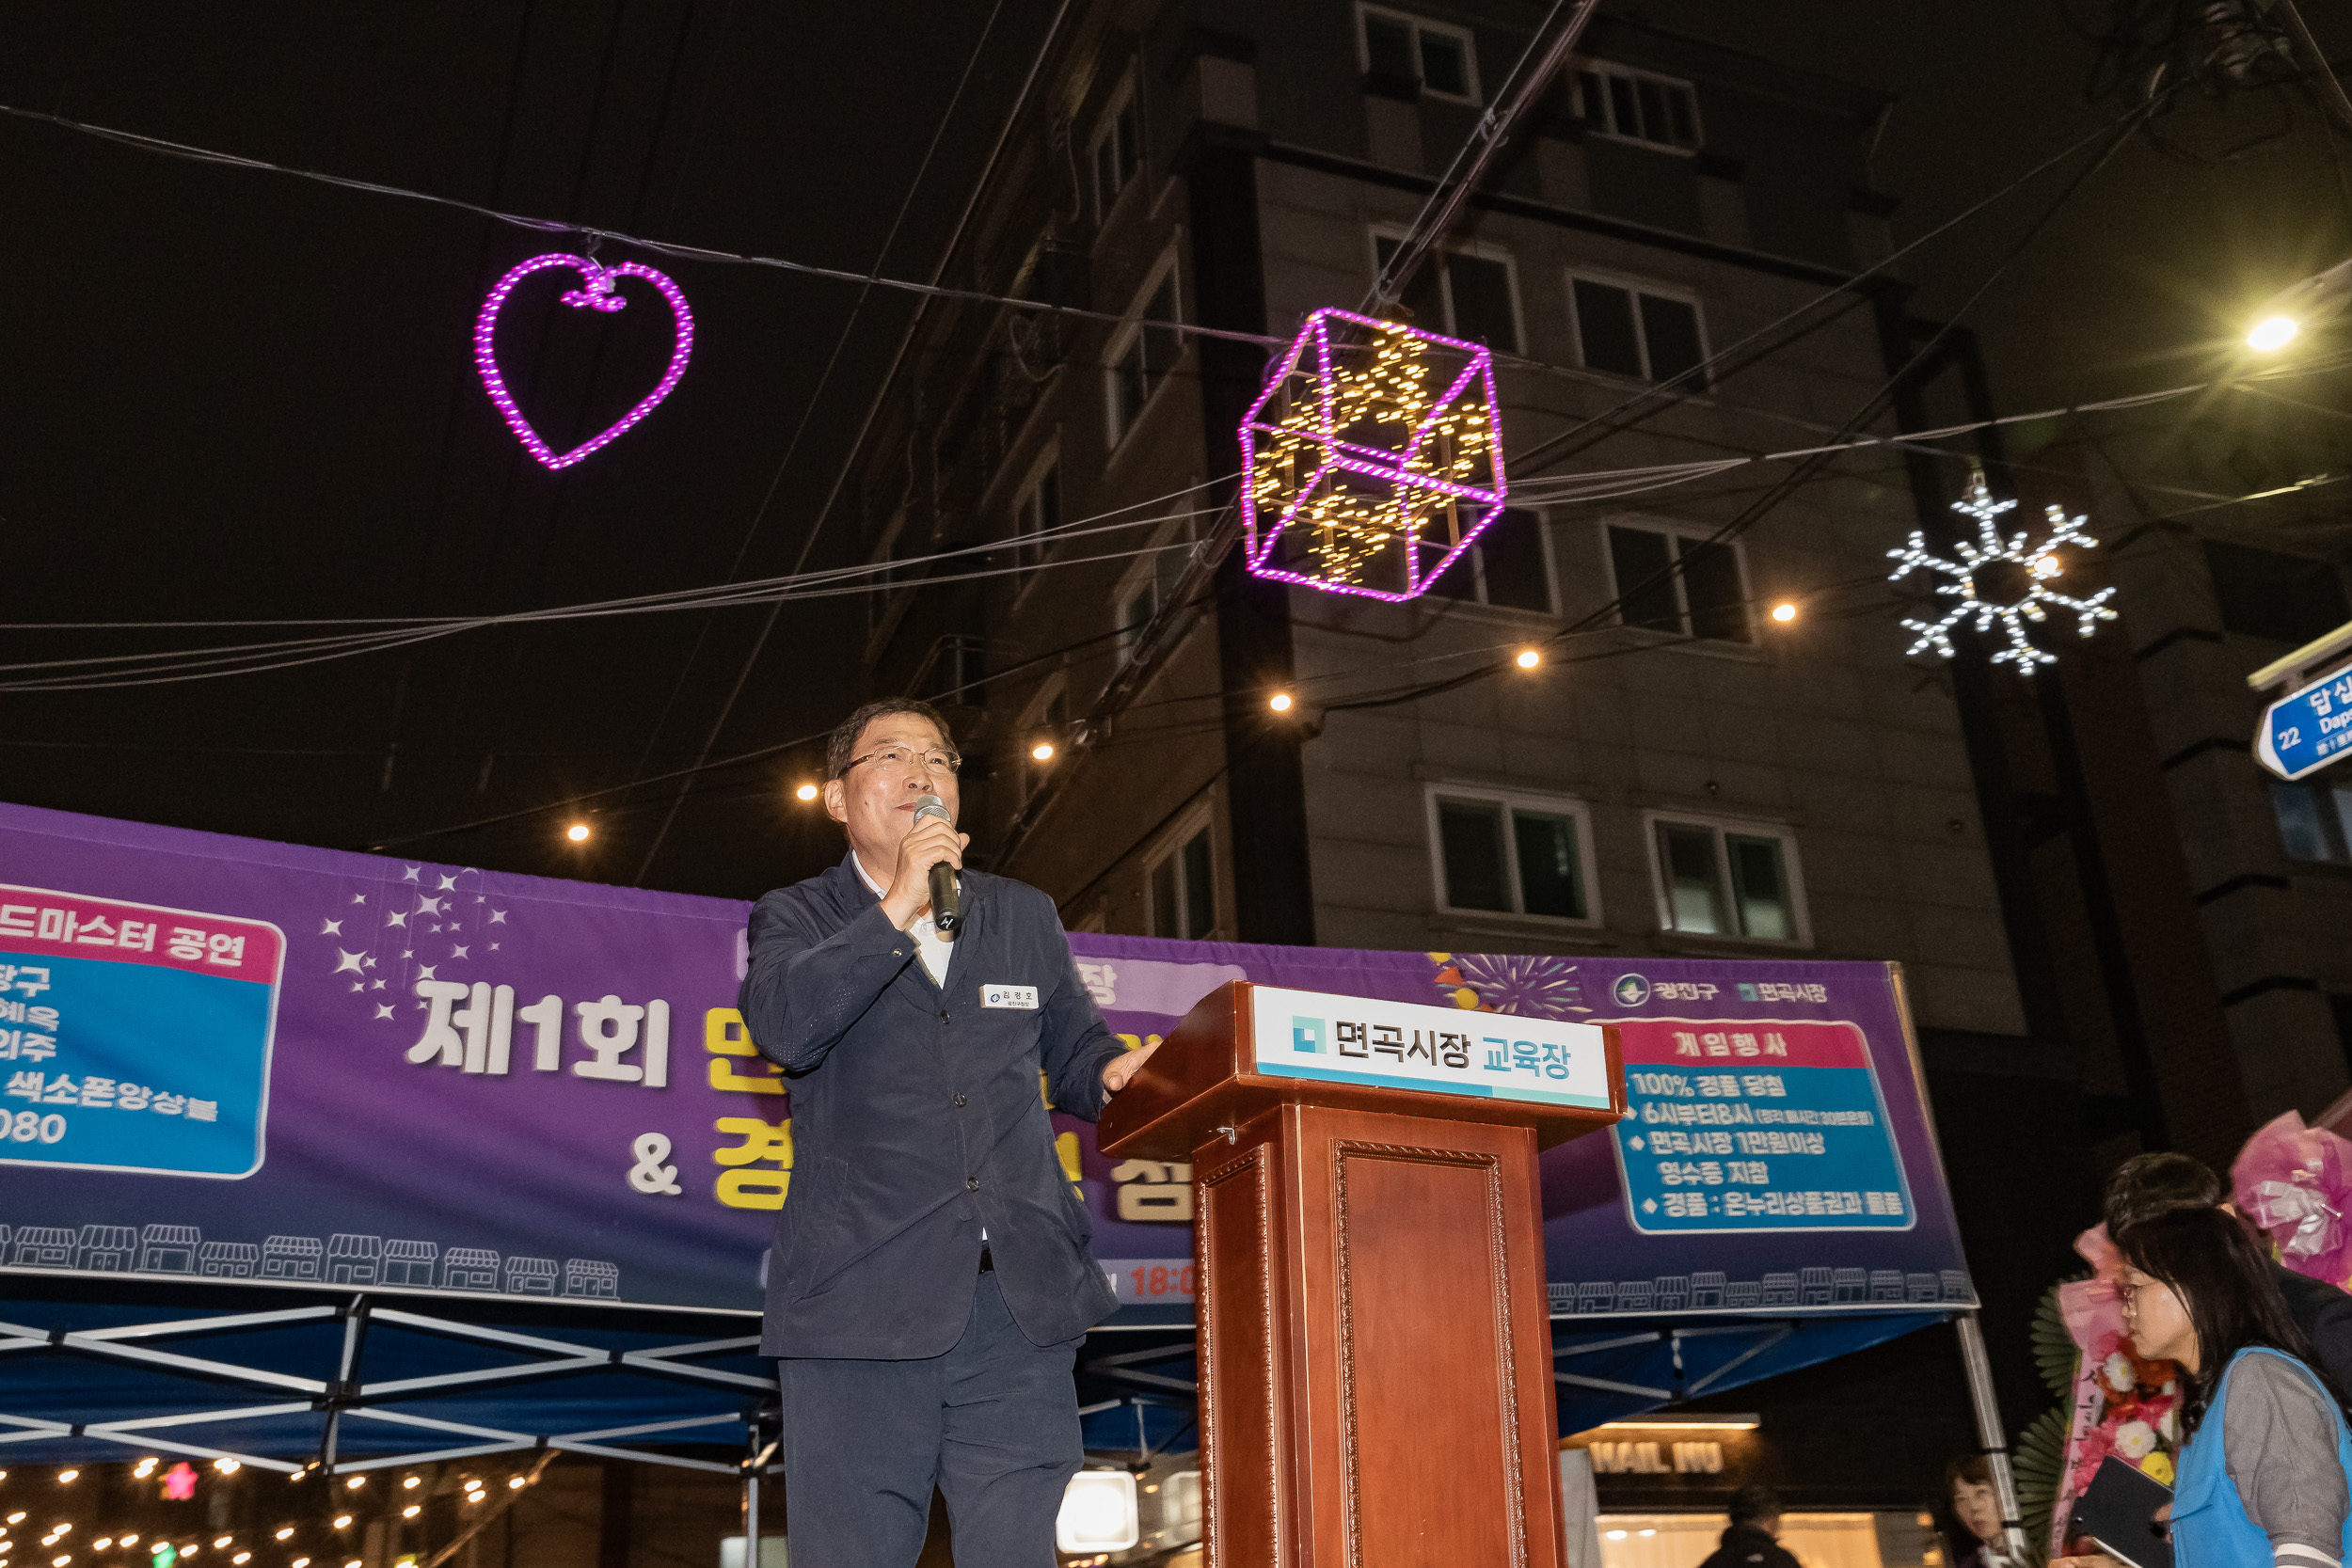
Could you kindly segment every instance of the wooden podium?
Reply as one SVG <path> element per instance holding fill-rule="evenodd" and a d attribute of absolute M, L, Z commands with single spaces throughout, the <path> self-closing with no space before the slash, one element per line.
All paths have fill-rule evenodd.
<path fill-rule="evenodd" d="M 1537 1151 L 1619 1120 L 1625 1095 L 1615 1030 L 1278 990 L 1233 981 L 1201 1000 L 1102 1117 L 1099 1147 L 1109 1156 L 1191 1161 L 1193 1173 L 1206 1568 L 1565 1568 Z M 1362 1022 L 1339 1041 L 1309 1037 L 1308 1025 L 1353 1012 L 1447 1024 L 1484 1056 L 1491 1037 L 1574 1034 L 1585 1042 L 1581 1083 L 1606 1102 L 1584 1107 L 1510 1098 L 1474 1069 L 1458 1090 L 1346 1080 L 1388 1062 L 1343 1047 L 1367 1044 Z M 1275 1057 L 1260 1024 L 1300 1027 L 1296 1056 Z"/>

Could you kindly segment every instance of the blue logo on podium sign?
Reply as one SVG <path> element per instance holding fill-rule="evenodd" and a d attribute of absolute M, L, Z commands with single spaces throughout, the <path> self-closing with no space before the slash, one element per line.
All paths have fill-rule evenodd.
<path fill-rule="evenodd" d="M 2352 673 L 2340 673 L 2327 679 L 2312 684 L 2271 705 L 2265 711 L 2256 736 L 2256 752 L 2264 766 L 2290 782 L 2321 768 L 2352 751 Z"/>
<path fill-rule="evenodd" d="M 1319 1019 L 1295 1016 L 1292 1022 L 1293 1050 L 1304 1053 L 1322 1053 L 1324 1049 L 1324 1022 Z"/>

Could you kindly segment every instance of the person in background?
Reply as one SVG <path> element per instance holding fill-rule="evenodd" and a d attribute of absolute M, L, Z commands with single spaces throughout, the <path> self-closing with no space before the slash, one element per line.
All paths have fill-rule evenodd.
<path fill-rule="evenodd" d="M 2104 1216 L 2109 1238 L 2120 1238 L 2123 1230 L 2174 1210 L 2216 1210 L 2233 1214 L 2223 1182 L 2211 1168 L 2189 1155 L 2167 1151 L 2137 1155 L 2124 1162 L 2109 1180 L 2105 1195 Z M 2265 1257 L 2262 1265 L 2316 1357 L 2312 1363 L 2340 1388 L 2352 1388 L 2352 1295 L 2331 1284 L 2299 1274 Z"/>
<path fill-rule="evenodd" d="M 2268 1259 L 2234 1215 L 2209 1205 L 2176 1208 L 2130 1225 L 2113 1238 L 2127 1264 L 2121 1287 L 2124 1320 L 2142 1356 L 2172 1360 L 2183 1370 L 2182 1447 L 2169 1517 L 2178 1568 L 2339 1568 L 2352 1549 L 2352 1429 L 2345 1422 L 2342 1393 L 2315 1365 L 2315 1353 L 2288 1310 Z"/>
<path fill-rule="evenodd" d="M 2023 1568 L 2010 1551 L 1989 1461 L 1982 1453 L 1956 1457 L 1945 1466 L 1943 1505 L 1957 1528 L 1957 1539 L 1950 1542 L 1949 1568 Z"/>
<path fill-rule="evenodd" d="M 1783 1508 L 1778 1497 L 1769 1487 L 1756 1483 L 1744 1484 L 1734 1493 L 1727 1509 L 1729 1527 L 1721 1534 L 1719 1548 L 1705 1560 L 1701 1568 L 1802 1568 L 1796 1558 L 1779 1544 L 1778 1537 Z"/>

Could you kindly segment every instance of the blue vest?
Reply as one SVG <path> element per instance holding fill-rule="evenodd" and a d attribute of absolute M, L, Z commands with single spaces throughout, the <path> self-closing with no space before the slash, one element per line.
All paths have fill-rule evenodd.
<path fill-rule="evenodd" d="M 2272 1568 L 2275 1555 L 2264 1529 L 2249 1518 L 2236 1486 L 2228 1473 L 2223 1433 L 2231 1377 L 2247 1356 L 2276 1355 L 2309 1375 L 2302 1363 L 2275 1350 L 2249 1348 L 2239 1352 L 2225 1369 L 2199 1431 L 2180 1452 L 2171 1523 L 2176 1568 Z M 2341 1411 L 2334 1412 L 2338 1461 L 2352 1479 L 2352 1434 Z M 2352 1561 L 2352 1516 L 2348 1516 L 2339 1544 L 2339 1560 Z"/>

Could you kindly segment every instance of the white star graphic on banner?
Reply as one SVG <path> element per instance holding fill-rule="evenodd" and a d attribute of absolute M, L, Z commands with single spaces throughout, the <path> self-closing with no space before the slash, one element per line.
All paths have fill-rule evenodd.
<path fill-rule="evenodd" d="M 399 911 L 388 911 L 388 927 L 405 927 L 407 917 L 405 913 Z"/>
<path fill-rule="evenodd" d="M 491 924 L 505 924 L 507 911 L 501 910 L 492 910 L 490 916 Z"/>
<path fill-rule="evenodd" d="M 366 895 L 363 894 L 354 893 L 352 899 L 353 905 L 364 905 L 366 901 Z"/>
<path fill-rule="evenodd" d="M 444 874 L 439 877 L 438 887 L 440 891 L 450 891 L 455 889 L 455 876 Z"/>
<path fill-rule="evenodd" d="M 376 959 L 372 954 L 364 959 L 365 967 L 371 969 L 374 968 L 376 964 Z"/>
<path fill-rule="evenodd" d="M 324 920 L 321 935 L 336 936 L 341 934 L 341 927 L 342 922 L 338 920 Z"/>
<path fill-rule="evenodd" d="M 379 990 L 384 990 L 387 982 L 379 978 L 372 982 L 372 989 Z"/>
<path fill-rule="evenodd" d="M 489 944 L 490 950 L 494 952 L 499 951 L 501 945 L 499 942 L 494 942 Z"/>
<path fill-rule="evenodd" d="M 333 973 L 338 974 L 348 972 L 358 974 L 363 972 L 363 962 L 364 955 L 338 949 L 339 962 Z"/>
<path fill-rule="evenodd" d="M 355 992 L 359 992 L 365 990 L 364 982 L 355 982 L 350 989 Z"/>
<path fill-rule="evenodd" d="M 419 975 L 420 979 L 429 980 L 435 978 L 435 966 L 429 965 L 419 965 Z"/>
<path fill-rule="evenodd" d="M 452 959 L 462 959 L 469 957 L 468 946 L 463 944 L 453 944 Z"/>
<path fill-rule="evenodd" d="M 414 882 L 419 880 L 421 866 L 405 866 L 403 881 Z"/>
<path fill-rule="evenodd" d="M 389 1005 L 378 1004 L 375 1009 L 375 1018 L 379 1020 L 388 1020 L 394 1018 L 394 1010 Z"/>
<path fill-rule="evenodd" d="M 417 912 L 422 914 L 439 914 L 442 909 L 442 900 L 435 897 L 421 896 Z"/>
<path fill-rule="evenodd" d="M 402 953 L 402 958 L 406 959 L 413 958 L 413 950 L 409 949 L 404 949 Z"/>

